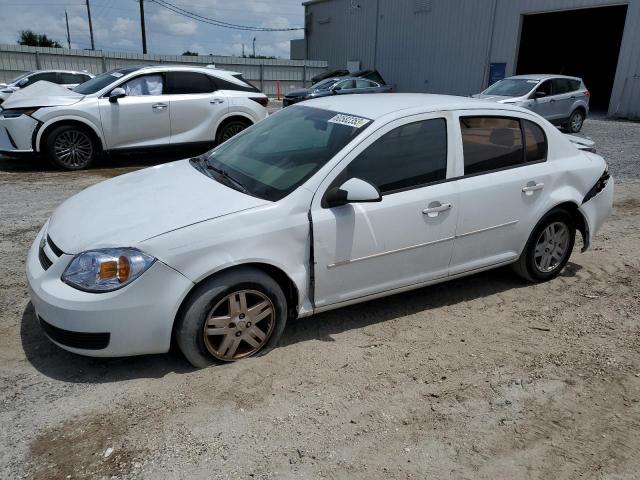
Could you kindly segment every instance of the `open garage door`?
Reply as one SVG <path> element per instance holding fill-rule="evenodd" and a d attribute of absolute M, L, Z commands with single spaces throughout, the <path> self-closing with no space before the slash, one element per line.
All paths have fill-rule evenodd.
<path fill-rule="evenodd" d="M 588 8 L 548 13 L 524 15 L 523 19 L 516 73 L 521 74 L 547 73 L 579 76 L 583 78 L 591 94 L 590 106 L 592 110 L 606 111 L 609 107 L 627 11 L 627 5 L 619 6 Z"/>

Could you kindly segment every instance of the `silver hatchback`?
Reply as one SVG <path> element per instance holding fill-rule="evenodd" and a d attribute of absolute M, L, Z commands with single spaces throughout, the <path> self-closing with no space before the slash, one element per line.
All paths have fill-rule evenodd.
<path fill-rule="evenodd" d="M 580 131 L 589 111 L 589 92 L 581 78 L 558 75 L 521 75 L 506 78 L 497 82 L 479 94 L 472 97 L 495 101 L 500 103 L 517 105 L 532 110 L 556 125 L 560 126 L 570 133 L 576 133 Z"/>

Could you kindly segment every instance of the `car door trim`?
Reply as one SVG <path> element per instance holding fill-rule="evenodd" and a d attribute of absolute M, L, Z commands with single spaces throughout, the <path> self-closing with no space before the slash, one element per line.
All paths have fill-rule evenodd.
<path fill-rule="evenodd" d="M 481 233 L 517 224 L 520 221 L 516 220 L 511 221 L 485 228 L 455 235 L 455 238 L 461 238 L 466 237 L 472 235 Z"/>
<path fill-rule="evenodd" d="M 440 243 L 453 240 L 457 237 L 454 236 L 444 238 L 428 242 L 392 250 L 369 255 L 353 259 L 336 262 L 332 264 L 327 265 L 328 269 L 349 264 L 380 257 L 392 254 L 399 253 Z"/>

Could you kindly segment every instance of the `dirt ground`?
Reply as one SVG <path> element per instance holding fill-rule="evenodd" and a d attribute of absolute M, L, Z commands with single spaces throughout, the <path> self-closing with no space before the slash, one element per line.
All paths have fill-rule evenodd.
<path fill-rule="evenodd" d="M 72 355 L 52 345 L 40 331 L 27 295 L 23 259 L 40 226 L 62 200 L 93 183 L 154 162 L 121 158 L 85 173 L 64 173 L 51 170 L 38 161 L 0 160 L 0 478 L 64 479 L 68 478 L 347 479 L 459 478 L 464 479 L 638 479 L 640 475 L 640 228 L 640 124 L 590 120 L 584 132 L 595 139 L 619 180 L 614 213 L 585 255 L 576 250 L 562 276 L 546 284 L 525 285 L 505 268 L 290 323 L 279 348 L 264 357 L 196 372 L 178 353 L 123 359 L 99 360 Z"/>

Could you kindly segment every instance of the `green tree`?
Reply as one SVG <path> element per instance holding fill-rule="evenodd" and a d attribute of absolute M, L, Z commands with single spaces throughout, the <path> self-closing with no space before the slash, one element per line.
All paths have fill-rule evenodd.
<path fill-rule="evenodd" d="M 24 30 L 19 33 L 18 44 L 28 46 L 45 47 L 62 48 L 61 44 L 57 41 L 51 39 L 45 34 L 38 34 L 30 30 Z"/>
<path fill-rule="evenodd" d="M 182 53 L 183 56 L 198 56 L 199 54 L 200 53 L 194 52 L 192 52 L 188 50 Z"/>

